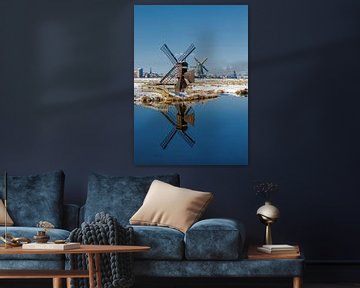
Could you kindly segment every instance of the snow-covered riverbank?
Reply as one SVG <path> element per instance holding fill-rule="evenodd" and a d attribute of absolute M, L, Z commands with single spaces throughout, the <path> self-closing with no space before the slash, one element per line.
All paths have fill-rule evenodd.
<path fill-rule="evenodd" d="M 182 97 L 193 97 L 194 95 L 207 97 L 207 95 L 211 95 L 212 98 L 214 94 L 215 95 L 224 94 L 228 94 L 236 96 L 247 96 L 248 86 L 248 79 L 196 79 L 195 83 L 190 83 Z M 138 101 L 145 98 L 144 97 L 151 99 L 158 99 L 158 97 L 164 97 L 164 93 L 161 91 L 168 91 L 171 96 L 175 96 L 171 90 L 173 89 L 173 85 L 159 85 L 160 78 L 134 78 L 134 100 Z"/>

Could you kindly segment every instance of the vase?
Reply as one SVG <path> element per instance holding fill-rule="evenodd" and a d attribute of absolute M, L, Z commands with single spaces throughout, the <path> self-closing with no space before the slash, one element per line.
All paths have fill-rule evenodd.
<path fill-rule="evenodd" d="M 46 231 L 38 231 L 36 235 L 33 236 L 33 240 L 34 239 L 36 243 L 47 243 L 50 238 L 46 233 Z"/>
<path fill-rule="evenodd" d="M 265 229 L 264 244 L 268 245 L 272 245 L 272 240 L 271 225 L 276 222 L 280 215 L 279 209 L 273 205 L 268 201 L 266 201 L 264 205 L 260 207 L 257 211 L 257 214 L 261 222 L 265 225 Z"/>

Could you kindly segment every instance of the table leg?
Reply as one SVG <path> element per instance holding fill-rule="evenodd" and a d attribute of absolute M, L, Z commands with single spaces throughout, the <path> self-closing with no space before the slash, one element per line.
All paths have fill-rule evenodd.
<path fill-rule="evenodd" d="M 97 288 L 102 288 L 101 270 L 101 256 L 98 252 L 95 256 L 95 262 L 96 276 L 97 284 Z"/>
<path fill-rule="evenodd" d="M 66 278 L 66 286 L 67 288 L 71 288 L 71 278 Z"/>
<path fill-rule="evenodd" d="M 94 263 L 93 258 L 94 254 L 90 253 L 87 254 L 88 258 L 88 263 L 89 279 L 89 288 L 95 288 L 94 277 Z"/>
<path fill-rule="evenodd" d="M 293 288 L 301 288 L 302 284 L 301 286 L 302 282 L 302 278 L 298 276 L 294 277 L 293 278 Z"/>
<path fill-rule="evenodd" d="M 53 288 L 62 288 L 62 279 L 60 278 L 53 278 Z"/>

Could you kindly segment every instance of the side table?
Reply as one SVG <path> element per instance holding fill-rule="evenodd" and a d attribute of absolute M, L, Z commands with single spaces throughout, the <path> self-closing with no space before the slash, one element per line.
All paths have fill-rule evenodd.
<path fill-rule="evenodd" d="M 302 263 L 304 259 L 300 252 L 296 254 L 288 254 L 284 253 L 278 254 L 269 254 L 257 251 L 257 246 L 250 246 L 248 250 L 247 257 L 248 260 L 257 261 L 280 261 L 284 262 L 283 266 L 287 268 L 287 272 L 282 276 L 287 277 L 292 277 L 292 281 L 293 283 L 292 288 L 301 288 L 302 284 L 302 268 L 300 272 L 298 269 L 292 269 L 292 267 L 299 267 L 299 260 Z M 294 270 L 294 273 L 291 271 Z"/>

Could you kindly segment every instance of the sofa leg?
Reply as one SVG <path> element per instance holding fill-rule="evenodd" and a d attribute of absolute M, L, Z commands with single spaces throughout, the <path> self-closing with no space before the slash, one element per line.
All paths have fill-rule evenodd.
<path fill-rule="evenodd" d="M 293 288 L 301 288 L 302 284 L 301 286 L 302 282 L 302 278 L 298 276 L 297 277 L 293 277 Z"/>
<path fill-rule="evenodd" d="M 53 278 L 53 288 L 62 288 L 62 279 L 60 278 Z"/>

